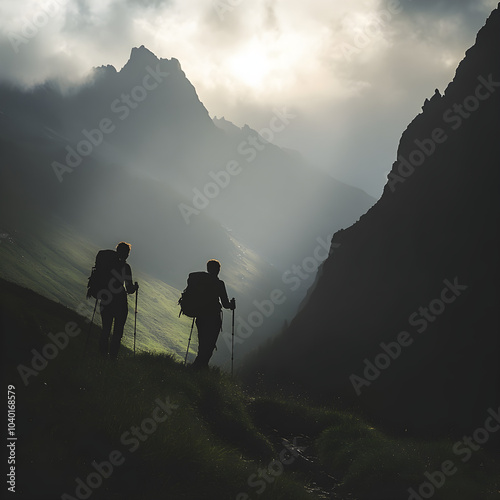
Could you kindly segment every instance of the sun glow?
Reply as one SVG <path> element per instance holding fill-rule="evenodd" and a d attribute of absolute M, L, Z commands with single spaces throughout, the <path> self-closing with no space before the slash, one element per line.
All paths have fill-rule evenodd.
<path fill-rule="evenodd" d="M 264 47 L 257 44 L 251 44 L 238 53 L 237 53 L 230 58 L 228 66 L 230 72 L 236 79 L 248 86 L 254 88 L 260 88 L 265 85 L 266 79 L 273 70 L 273 63 L 271 57 Z"/>

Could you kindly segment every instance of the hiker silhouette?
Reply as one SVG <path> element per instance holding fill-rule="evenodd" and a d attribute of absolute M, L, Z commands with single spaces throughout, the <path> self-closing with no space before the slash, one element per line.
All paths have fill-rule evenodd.
<path fill-rule="evenodd" d="M 109 293 L 101 293 L 100 307 L 100 311 L 102 322 L 102 332 L 99 344 L 99 349 L 104 358 L 117 359 L 119 349 L 128 313 L 128 301 L 127 294 L 131 294 L 136 293 L 139 287 L 138 283 L 133 284 L 131 267 L 126 261 L 130 253 L 131 245 L 122 241 L 116 247 L 116 251 L 110 250 L 101 250 L 96 258 L 96 265 L 100 255 L 106 258 L 109 263 L 108 275 L 104 291 Z M 110 340 L 111 328 L 113 327 L 113 333 Z"/>
<path fill-rule="evenodd" d="M 190 273 L 187 281 L 188 287 L 202 289 L 203 297 L 203 304 L 196 316 L 196 324 L 198 332 L 198 354 L 192 365 L 194 369 L 208 368 L 208 364 L 215 348 L 218 336 L 222 328 L 222 307 L 232 310 L 235 310 L 235 299 L 229 300 L 224 282 L 218 278 L 221 266 L 218 260 L 212 259 L 207 262 L 207 272 L 198 272 Z"/>

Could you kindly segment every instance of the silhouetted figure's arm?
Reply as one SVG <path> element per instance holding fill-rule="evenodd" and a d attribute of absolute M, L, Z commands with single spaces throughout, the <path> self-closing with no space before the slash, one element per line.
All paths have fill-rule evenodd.
<path fill-rule="evenodd" d="M 129 264 L 125 264 L 125 274 L 124 272 L 125 280 L 124 282 L 125 288 L 128 294 L 132 294 L 136 292 L 137 291 L 139 287 L 138 283 L 134 284 L 132 278 L 132 273 L 131 268 Z"/>
<path fill-rule="evenodd" d="M 223 307 L 227 309 L 234 309 L 235 307 L 234 299 L 231 300 L 233 301 L 229 301 L 225 285 L 223 281 L 219 280 L 220 285 L 219 296 L 220 299 Z"/>

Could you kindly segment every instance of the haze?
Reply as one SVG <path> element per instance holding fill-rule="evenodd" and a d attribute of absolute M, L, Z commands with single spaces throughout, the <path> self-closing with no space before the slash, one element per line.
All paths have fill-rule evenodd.
<path fill-rule="evenodd" d="M 45 2 L 4 0 L 0 6 L 1 39 L 0 43 L 1 79 L 30 86 L 52 78 L 62 78 L 68 86 L 84 79 L 92 67 L 111 64 L 120 69 L 127 61 L 132 47 L 144 45 L 160 57 L 177 59 L 212 117 L 224 117 L 239 126 L 246 124 L 257 130 L 268 125 L 275 107 L 287 107 L 297 116 L 292 125 L 273 138 L 276 144 L 298 150 L 307 161 L 324 169 L 336 178 L 355 186 L 378 198 L 392 164 L 401 132 L 419 111 L 425 99 L 432 96 L 436 87 L 442 92 L 454 75 L 455 68 L 475 39 L 475 34 L 497 3 L 491 0 L 395 1 L 354 0 L 350 2 L 246 0 L 203 1 L 199 0 L 165 1 L 54 0 Z"/>

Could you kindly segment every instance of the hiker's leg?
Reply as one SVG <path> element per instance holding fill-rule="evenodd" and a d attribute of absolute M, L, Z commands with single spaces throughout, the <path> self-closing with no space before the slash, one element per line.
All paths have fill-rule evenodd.
<path fill-rule="evenodd" d="M 113 313 L 110 307 L 100 305 L 100 309 L 102 324 L 102 331 L 99 344 L 99 350 L 102 356 L 107 357 L 109 350 L 109 338 L 112 326 L 113 318 Z"/>
<path fill-rule="evenodd" d="M 128 313 L 128 304 L 125 296 L 125 301 L 121 300 L 117 304 L 115 311 L 115 315 L 113 333 L 110 344 L 110 351 L 109 351 L 111 359 L 116 359 L 117 357 Z"/>
<path fill-rule="evenodd" d="M 199 368 L 207 368 L 209 361 L 215 348 L 221 325 L 220 318 L 218 317 L 197 318 L 196 323 L 198 330 L 198 340 L 199 338 L 198 354 L 193 364 L 194 367 Z"/>
<path fill-rule="evenodd" d="M 194 361 L 192 366 L 196 368 L 201 368 L 208 367 L 207 347 L 206 342 L 207 335 L 206 320 L 205 318 L 196 318 L 196 324 L 198 332 L 198 351 L 197 356 Z"/>

